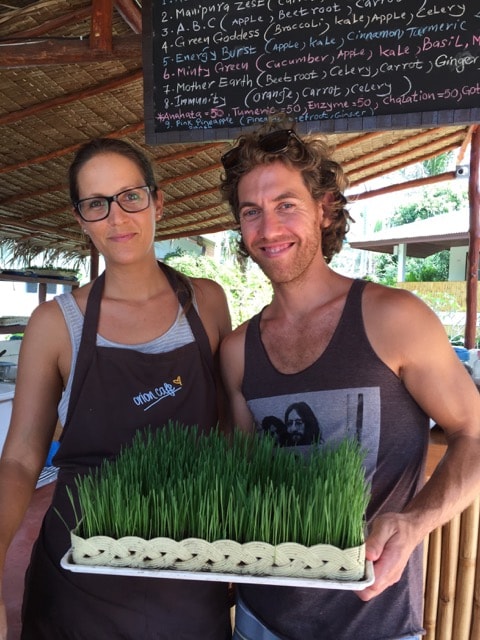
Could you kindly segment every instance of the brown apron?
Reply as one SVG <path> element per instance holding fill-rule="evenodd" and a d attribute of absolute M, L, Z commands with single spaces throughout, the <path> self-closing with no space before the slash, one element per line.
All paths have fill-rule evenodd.
<path fill-rule="evenodd" d="M 106 458 L 113 459 L 125 444 L 129 443 L 137 430 L 146 426 L 161 427 L 170 419 L 185 425 L 198 425 L 201 430 L 209 430 L 217 423 L 217 410 L 213 358 L 206 333 L 193 305 L 188 305 L 174 274 L 162 266 L 186 313 L 196 341 L 166 353 L 146 354 L 129 349 L 98 347 L 95 342 L 104 283 L 103 273 L 95 282 L 89 295 L 67 417 L 59 450 L 53 461 L 60 471 L 52 503 L 44 519 L 27 574 L 23 611 L 22 640 L 103 640 L 120 638 L 131 640 L 181 640 L 185 639 L 224 640 L 231 637 L 227 585 L 223 583 L 74 573 L 63 569 L 58 564 L 70 545 L 69 530 L 75 526 L 75 515 L 66 494 L 66 486 L 73 488 L 74 476 L 98 465 Z"/>

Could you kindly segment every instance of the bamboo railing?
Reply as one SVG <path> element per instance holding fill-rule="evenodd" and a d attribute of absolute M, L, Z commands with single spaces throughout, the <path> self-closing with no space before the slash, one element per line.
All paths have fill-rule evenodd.
<path fill-rule="evenodd" d="M 442 527 L 433 531 L 425 542 L 424 605 L 424 626 L 426 631 L 425 640 L 480 640 L 480 496 L 463 512 Z"/>

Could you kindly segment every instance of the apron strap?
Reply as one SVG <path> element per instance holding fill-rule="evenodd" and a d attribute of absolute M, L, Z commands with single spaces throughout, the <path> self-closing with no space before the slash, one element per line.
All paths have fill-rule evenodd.
<path fill-rule="evenodd" d="M 76 405 L 89 365 L 92 361 L 96 344 L 96 340 L 98 321 L 100 310 L 100 304 L 104 287 L 105 273 L 103 272 L 93 283 L 87 302 L 82 331 L 81 341 L 79 346 L 70 396 L 68 410 L 64 428 L 68 425 L 73 411 Z"/>
<path fill-rule="evenodd" d="M 165 264 L 158 262 L 159 266 L 165 274 L 183 309 L 201 353 L 204 361 L 211 373 L 215 377 L 215 369 L 209 339 L 203 324 L 196 310 L 192 300 L 193 293 L 186 288 L 186 284 L 180 280 L 175 270 Z"/>
<path fill-rule="evenodd" d="M 97 340 L 97 331 L 101 300 L 104 288 L 105 272 L 103 272 L 93 283 L 88 297 L 84 320 L 71 391 L 67 415 L 64 427 L 68 424 L 75 407 L 89 367 L 94 357 Z M 186 285 L 179 279 L 174 269 L 158 262 L 159 267 L 165 275 L 169 283 L 181 304 L 204 362 L 215 380 L 215 371 L 213 358 L 207 333 L 192 301 L 192 293 L 186 289 Z"/>

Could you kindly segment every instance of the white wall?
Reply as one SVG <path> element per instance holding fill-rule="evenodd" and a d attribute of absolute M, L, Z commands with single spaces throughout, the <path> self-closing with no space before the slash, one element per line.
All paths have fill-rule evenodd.
<path fill-rule="evenodd" d="M 449 275 L 448 277 L 449 281 L 466 281 L 466 266 L 468 247 L 451 247 L 450 252 L 449 271 Z"/>
<path fill-rule="evenodd" d="M 6 350 L 6 353 L 0 357 L 0 362 L 11 362 L 18 363 L 18 356 L 21 344 L 21 340 L 6 340 L 0 339 L 0 352 Z M 2 337 L 0 334 L 0 338 Z"/>

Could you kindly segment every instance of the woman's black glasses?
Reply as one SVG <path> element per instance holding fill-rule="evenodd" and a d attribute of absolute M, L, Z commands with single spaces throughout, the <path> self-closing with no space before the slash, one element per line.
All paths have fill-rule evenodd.
<path fill-rule="evenodd" d="M 267 153 L 278 154 L 287 151 L 291 138 L 304 149 L 304 143 L 299 137 L 293 129 L 283 129 L 270 132 L 259 139 L 258 144 L 261 150 Z M 239 154 L 242 144 L 231 149 L 221 156 L 221 160 L 224 168 L 227 172 L 232 169 L 238 164 Z"/>
<path fill-rule="evenodd" d="M 110 207 L 112 202 L 116 202 L 124 212 L 134 213 L 143 211 L 148 208 L 150 204 L 151 188 L 145 185 L 134 188 L 128 189 L 111 196 L 98 196 L 87 198 L 74 202 L 74 206 L 80 216 L 84 221 L 91 222 L 99 221 L 107 218 L 110 213 Z"/>

